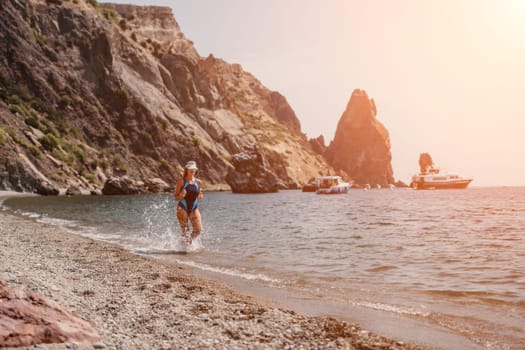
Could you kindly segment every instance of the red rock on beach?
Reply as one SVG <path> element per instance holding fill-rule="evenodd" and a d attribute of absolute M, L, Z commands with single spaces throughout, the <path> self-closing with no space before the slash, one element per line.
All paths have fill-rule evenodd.
<path fill-rule="evenodd" d="M 4 282 L 0 280 L 0 347 L 8 347 L 25 346 L 43 343 L 61 343 L 65 342 L 94 343 L 100 340 L 100 336 L 92 324 L 74 315 L 56 303 L 30 290 L 24 290 L 11 287 Z"/>

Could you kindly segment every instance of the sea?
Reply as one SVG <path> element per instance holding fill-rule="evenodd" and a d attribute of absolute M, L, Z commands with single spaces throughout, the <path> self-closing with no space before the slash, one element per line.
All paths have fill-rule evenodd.
<path fill-rule="evenodd" d="M 235 194 L 228 192 L 207 192 L 200 204 L 203 226 L 202 235 L 188 247 L 182 242 L 175 214 L 176 203 L 170 195 L 43 197 L 15 197 L 3 200 L 1 208 L 99 240 L 119 245 L 135 253 L 183 265 L 210 278 L 217 278 L 242 291 L 309 315 L 329 315 L 358 323 L 364 328 L 408 342 L 414 342 L 443 349 L 525 349 L 525 187 L 473 187 L 463 190 L 425 190 L 393 189 L 351 190 L 348 194 L 322 195 L 291 190 L 268 194 Z"/>

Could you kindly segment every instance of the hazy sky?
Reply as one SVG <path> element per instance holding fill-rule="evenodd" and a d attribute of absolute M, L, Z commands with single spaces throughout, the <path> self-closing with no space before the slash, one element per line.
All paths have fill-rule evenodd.
<path fill-rule="evenodd" d="M 201 57 L 211 53 L 232 63 L 239 63 L 269 88 L 285 95 L 301 122 L 303 131 L 311 138 L 323 134 L 328 143 L 333 137 L 337 123 L 354 89 L 365 89 L 377 105 L 379 119 L 390 132 L 395 178 L 409 183 L 411 175 L 417 171 L 419 153 L 428 152 L 442 169 L 474 177 L 473 186 L 500 185 L 525 185 L 525 0 L 220 0 L 113 0 L 126 3 L 172 6 L 177 21 L 188 38 L 193 41 Z"/>

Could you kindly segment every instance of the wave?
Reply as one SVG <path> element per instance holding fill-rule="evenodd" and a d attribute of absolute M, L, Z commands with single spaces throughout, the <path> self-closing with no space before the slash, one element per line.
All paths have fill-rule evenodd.
<path fill-rule="evenodd" d="M 44 215 L 44 216 L 32 213 L 29 216 L 37 219 L 38 222 L 40 222 L 57 226 L 65 228 L 78 228 L 80 227 L 80 223 L 76 221 L 72 220 L 62 219 L 49 217 Z"/>
<path fill-rule="evenodd" d="M 371 272 L 382 272 L 395 269 L 398 269 L 398 267 L 389 265 L 381 265 L 383 266 L 379 266 L 367 269 L 366 271 Z"/>
<path fill-rule="evenodd" d="M 243 272 L 233 269 L 221 267 L 213 266 L 207 264 L 199 263 L 190 260 L 186 260 L 174 259 L 179 264 L 185 265 L 202 270 L 221 274 L 235 277 L 242 278 L 248 280 L 257 280 L 265 282 L 274 283 L 281 283 L 279 279 L 272 278 L 261 273 L 249 273 Z"/>
<path fill-rule="evenodd" d="M 431 313 L 417 310 L 413 308 L 381 303 L 377 302 L 352 301 L 351 304 L 358 306 L 369 308 L 376 310 L 390 312 L 401 315 L 418 316 L 428 317 Z"/>

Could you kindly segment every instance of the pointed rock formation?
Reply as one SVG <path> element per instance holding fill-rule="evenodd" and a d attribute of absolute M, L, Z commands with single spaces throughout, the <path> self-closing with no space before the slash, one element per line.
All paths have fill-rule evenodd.
<path fill-rule="evenodd" d="M 426 173 L 431 169 L 434 167 L 434 163 L 430 154 L 428 153 L 421 153 L 419 158 L 420 172 L 422 173 Z"/>
<path fill-rule="evenodd" d="M 355 89 L 345 110 L 339 121 L 334 139 L 329 146 L 325 153 L 325 158 L 335 169 L 345 171 L 353 180 L 357 184 L 365 184 L 385 186 L 394 182 L 391 162 L 390 141 L 388 131 L 376 118 L 377 111 L 374 101 L 370 99 L 364 90 Z"/>
<path fill-rule="evenodd" d="M 318 154 L 323 155 L 327 148 L 325 145 L 324 135 L 321 135 L 316 138 L 309 139 L 309 143 L 314 152 L 316 152 Z"/>

